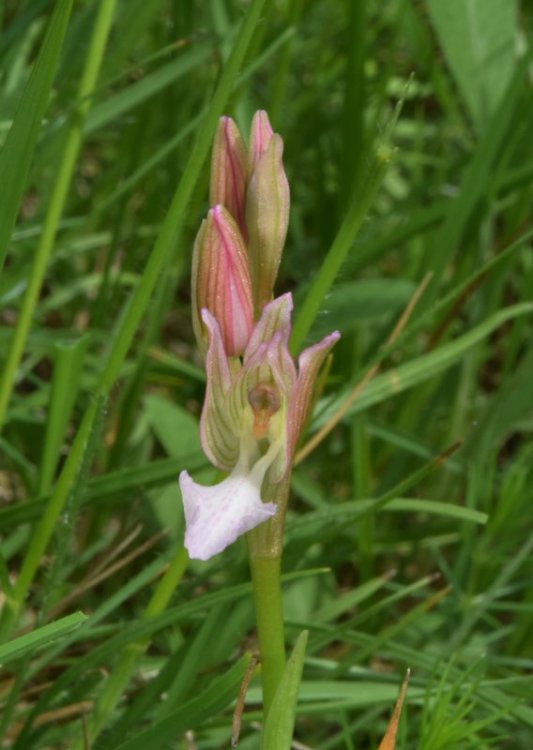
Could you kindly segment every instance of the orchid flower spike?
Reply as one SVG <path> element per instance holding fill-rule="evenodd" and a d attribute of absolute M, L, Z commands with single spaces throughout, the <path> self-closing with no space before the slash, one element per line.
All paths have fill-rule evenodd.
<path fill-rule="evenodd" d="M 322 363 L 339 336 L 336 331 L 303 352 L 295 364 L 288 349 L 291 326 L 292 299 L 290 293 L 271 300 L 287 231 L 289 211 L 289 188 L 282 161 L 283 143 L 279 135 L 273 131 L 265 111 L 258 111 L 253 117 L 248 150 L 234 121 L 227 117 L 220 118 L 211 161 L 210 201 L 212 206 L 200 228 L 194 246 L 192 268 L 192 307 L 193 327 L 200 351 L 205 357 L 207 384 L 200 425 L 203 450 L 213 465 L 230 473 L 228 477 L 215 486 L 205 487 L 195 483 L 185 470 L 179 476 L 186 522 L 185 544 L 192 558 L 206 560 L 225 549 L 239 537 L 271 519 L 281 533 L 288 485 L 296 443 L 308 416 L 314 385 Z"/>

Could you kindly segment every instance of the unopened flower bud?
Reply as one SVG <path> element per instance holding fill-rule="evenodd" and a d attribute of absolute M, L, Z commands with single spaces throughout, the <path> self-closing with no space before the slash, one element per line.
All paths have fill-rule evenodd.
<path fill-rule="evenodd" d="M 225 116 L 220 118 L 214 142 L 211 163 L 210 194 L 210 205 L 223 205 L 234 218 L 245 241 L 247 240 L 247 232 L 245 218 L 245 209 L 246 187 L 248 177 L 247 158 L 246 148 L 238 127 L 230 117 Z"/>
<path fill-rule="evenodd" d="M 205 353 L 207 342 L 207 337 L 202 325 L 201 316 L 202 309 L 207 309 L 219 323 L 226 354 L 230 356 L 239 356 L 243 353 L 253 328 L 253 314 L 252 287 L 245 245 L 240 232 L 233 218 L 223 206 L 217 205 L 209 211 L 207 218 L 202 224 L 194 245 L 192 275 L 193 325 L 200 350 Z"/>
<path fill-rule="evenodd" d="M 249 241 L 248 248 L 254 293 L 255 311 L 258 315 L 265 304 L 272 299 L 274 286 L 285 240 L 288 226 L 290 198 L 288 181 L 282 164 L 283 142 L 279 135 L 273 133 L 252 174 L 248 188 L 246 206 L 246 217 Z"/>
<path fill-rule="evenodd" d="M 254 115 L 252 120 L 250 134 L 249 157 L 249 167 L 251 175 L 267 148 L 274 133 L 269 121 L 267 113 L 263 110 L 258 110 Z"/>

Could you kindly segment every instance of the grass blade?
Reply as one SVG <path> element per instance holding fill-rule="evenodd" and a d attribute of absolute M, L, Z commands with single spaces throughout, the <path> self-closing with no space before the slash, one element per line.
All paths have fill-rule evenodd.
<path fill-rule="evenodd" d="M 9 132 L 0 155 L 0 273 L 4 262 L 12 229 L 16 219 L 27 178 L 33 154 L 40 130 L 42 119 L 48 104 L 55 71 L 61 51 L 73 0 L 58 0 L 39 54 L 28 82 L 23 92 Z"/>
<path fill-rule="evenodd" d="M 39 649 L 62 637 L 71 633 L 76 629 L 86 620 L 86 616 L 81 611 L 67 616 L 55 622 L 50 623 L 0 646 L 0 664 L 4 665 L 13 660 L 18 659 L 28 654 L 36 649 Z"/>
<path fill-rule="evenodd" d="M 261 750 L 286 750 L 291 746 L 298 694 L 302 675 L 304 658 L 308 635 L 308 631 L 303 631 L 299 636 L 292 652 L 287 662 L 284 673 L 266 719 L 261 740 Z"/>

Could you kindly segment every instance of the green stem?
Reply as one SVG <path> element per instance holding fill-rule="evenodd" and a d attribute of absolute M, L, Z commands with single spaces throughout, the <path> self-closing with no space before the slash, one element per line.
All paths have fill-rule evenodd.
<path fill-rule="evenodd" d="M 260 656 L 263 691 L 263 710 L 265 720 L 269 711 L 285 668 L 285 655 L 284 632 L 281 590 L 281 563 L 285 514 L 289 495 L 291 471 L 289 470 L 280 482 L 274 483 L 267 481 L 263 482 L 262 495 L 263 501 L 276 503 L 278 507 L 277 514 L 248 533 L 247 538 L 249 552 Z"/>
<path fill-rule="evenodd" d="M 261 665 L 261 672 L 263 691 L 263 710 L 266 719 L 285 668 L 285 651 L 281 588 L 281 557 L 250 557 L 250 563 L 253 587 Z"/>

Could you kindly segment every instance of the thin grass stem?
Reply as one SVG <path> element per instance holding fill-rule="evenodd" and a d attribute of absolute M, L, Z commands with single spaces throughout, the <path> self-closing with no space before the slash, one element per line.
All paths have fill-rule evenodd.
<path fill-rule="evenodd" d="M 53 249 L 83 137 L 83 130 L 87 114 L 92 103 L 92 96 L 98 77 L 115 10 L 116 0 L 101 0 L 78 93 L 78 105 L 71 116 L 66 136 L 66 140 L 39 241 L 29 278 L 27 288 L 0 381 L 0 429 L 3 424 L 19 365 L 35 313 L 37 303 L 50 256 Z"/>

